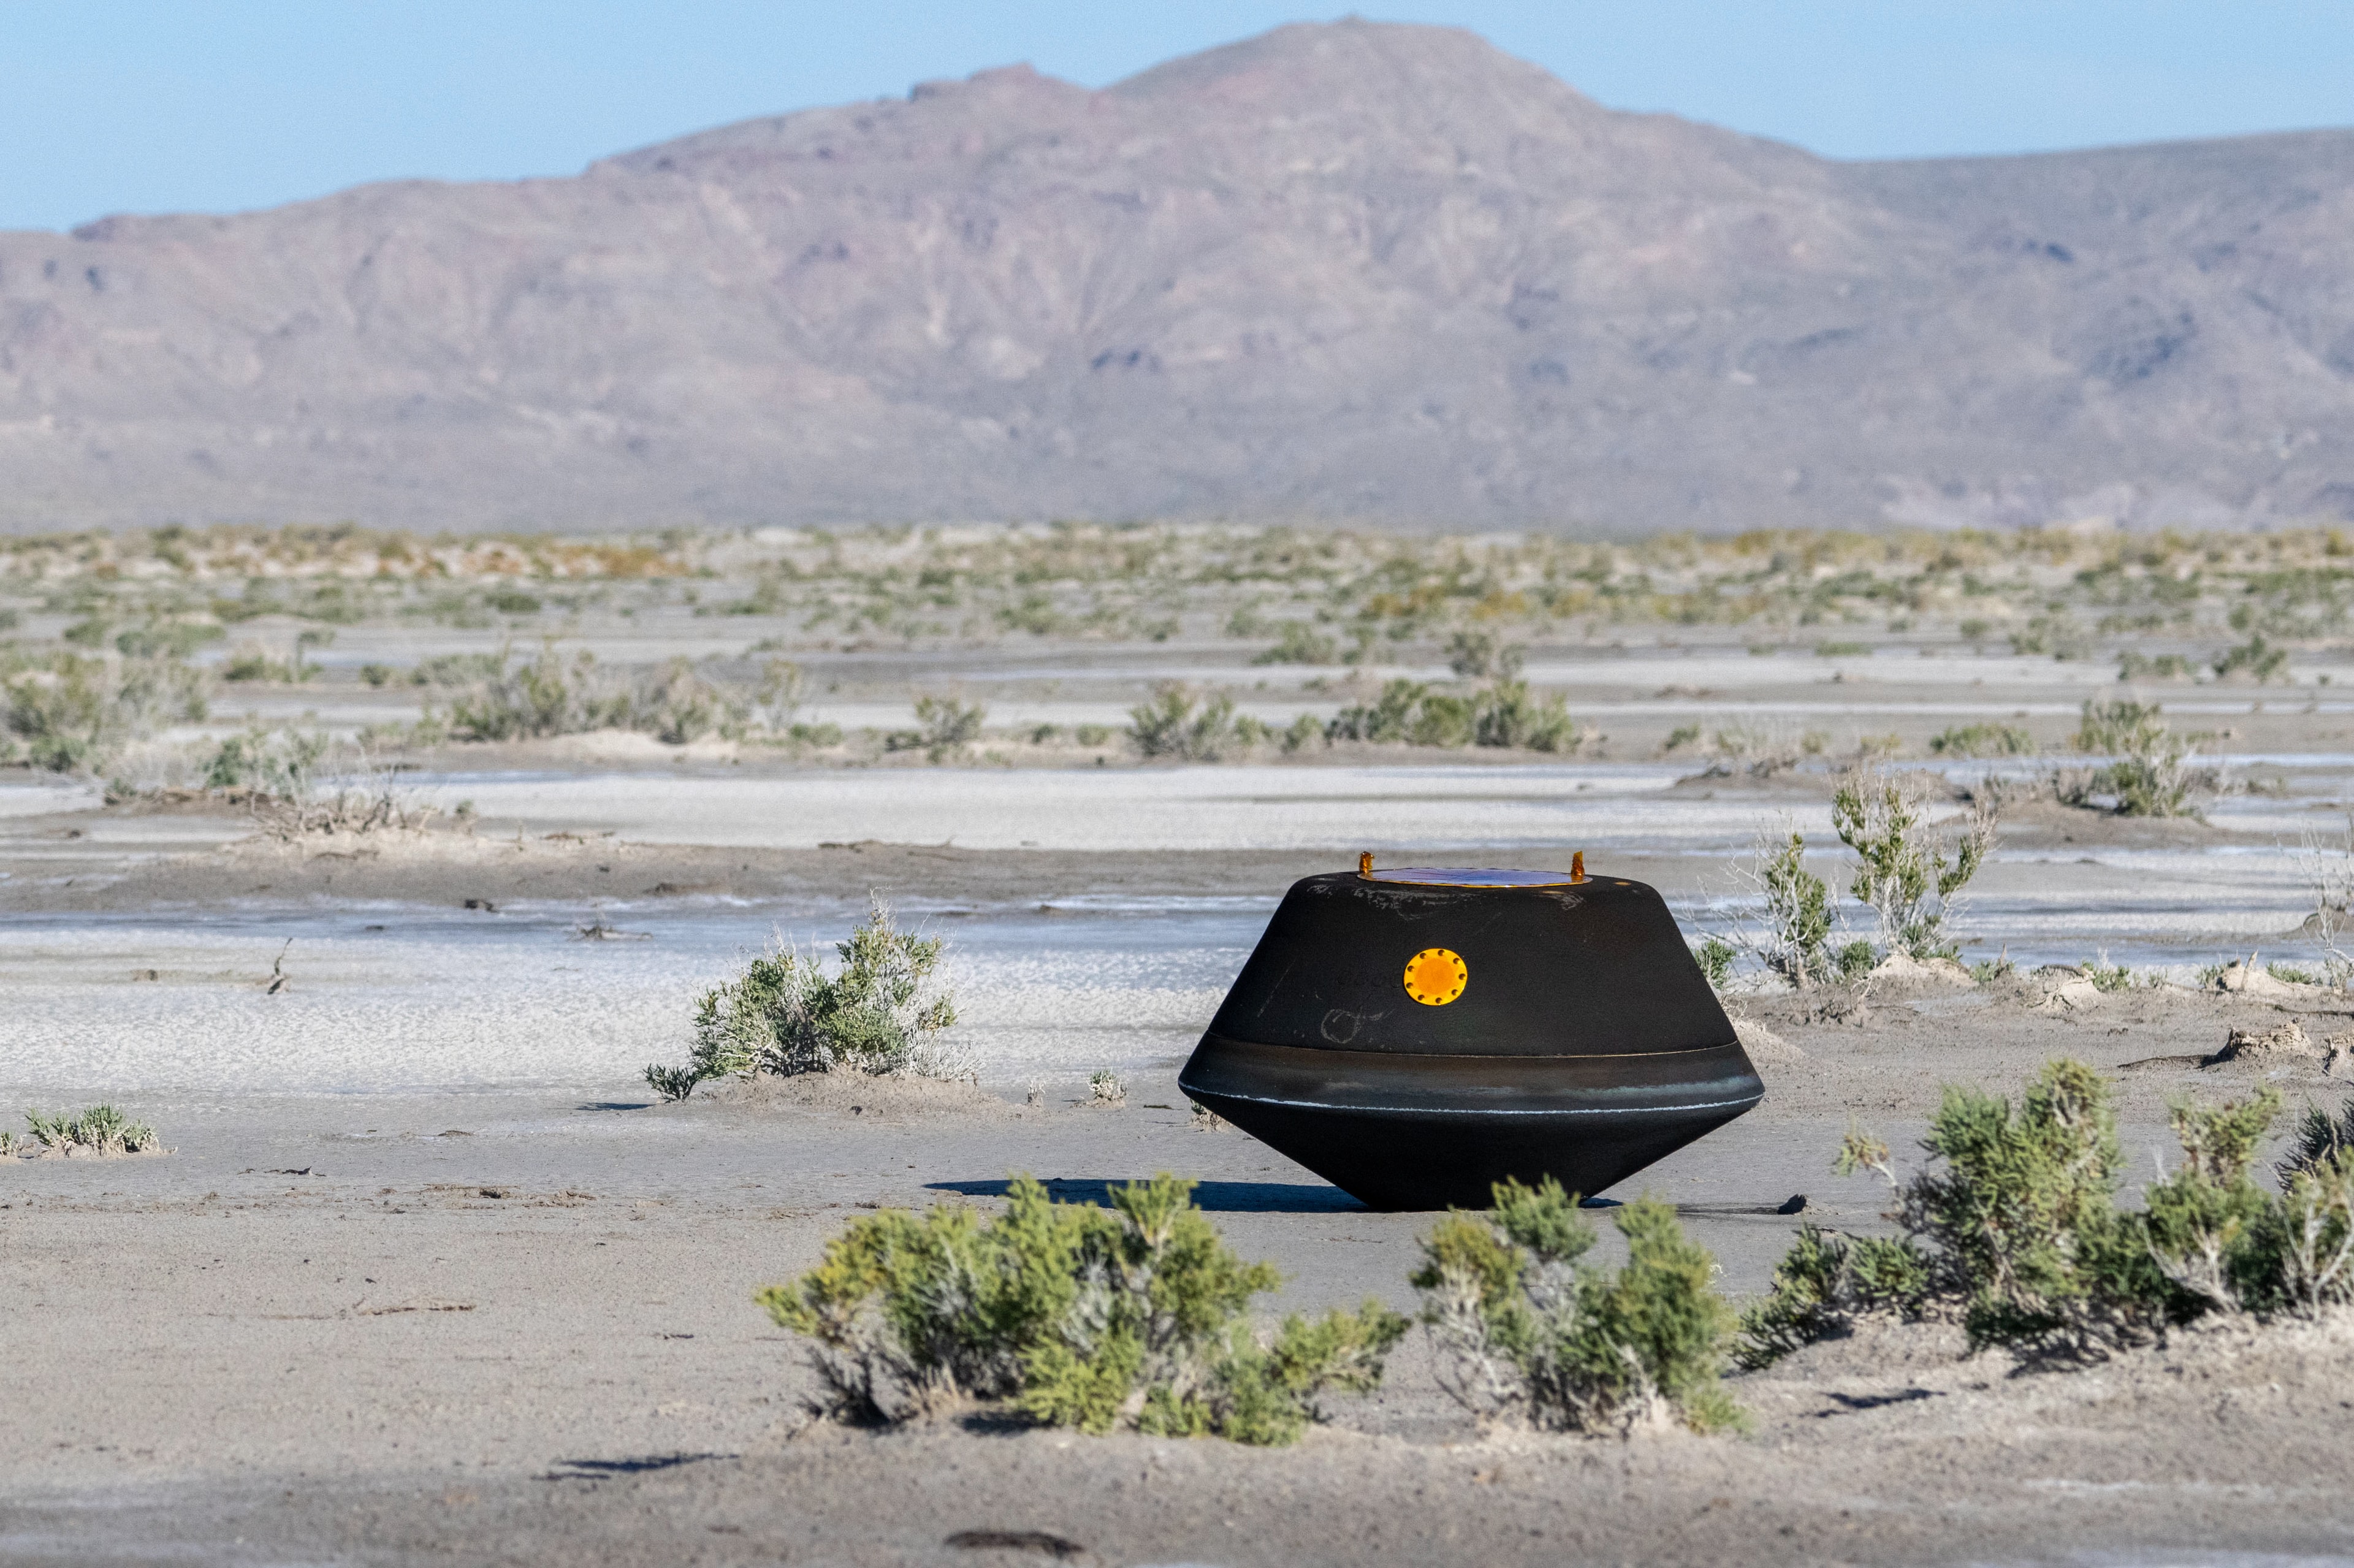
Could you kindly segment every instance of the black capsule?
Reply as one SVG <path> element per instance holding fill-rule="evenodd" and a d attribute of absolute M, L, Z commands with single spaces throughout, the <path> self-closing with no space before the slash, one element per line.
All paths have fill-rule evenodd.
<path fill-rule="evenodd" d="M 1179 1078 L 1186 1095 L 1377 1209 L 1486 1208 L 1494 1181 L 1553 1177 L 1575 1192 L 1596 1194 L 1755 1106 L 1765 1090 L 1659 893 L 1638 883 L 1518 871 L 1395 870 L 1310 876 L 1292 886 Z"/>

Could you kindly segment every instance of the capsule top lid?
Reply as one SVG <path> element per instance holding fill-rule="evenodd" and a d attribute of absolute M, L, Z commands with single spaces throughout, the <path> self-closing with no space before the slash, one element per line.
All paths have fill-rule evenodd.
<path fill-rule="evenodd" d="M 1570 885 L 1576 879 L 1571 873 L 1489 868 L 1394 868 L 1361 873 L 1365 880 L 1386 884 L 1472 887 L 1541 887 Z"/>

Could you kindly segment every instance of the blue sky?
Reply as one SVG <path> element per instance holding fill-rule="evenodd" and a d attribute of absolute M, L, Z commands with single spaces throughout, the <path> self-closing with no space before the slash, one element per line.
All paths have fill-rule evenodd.
<path fill-rule="evenodd" d="M 243 210 L 388 177 L 483 178 L 572 172 L 597 156 L 743 117 L 903 92 L 912 82 L 1026 59 L 1052 74 L 1098 86 L 1169 57 L 1331 12 L 1235 0 L 865 1 L 857 5 L 700 0 L 625 5 L 613 0 L 0 0 L 0 228 L 64 228 L 112 211 Z M 2354 122 L 2354 0 L 1467 0 L 1370 8 L 1369 16 L 1466 26 L 1613 107 L 1665 110 L 1850 157 L 2005 152 Z"/>

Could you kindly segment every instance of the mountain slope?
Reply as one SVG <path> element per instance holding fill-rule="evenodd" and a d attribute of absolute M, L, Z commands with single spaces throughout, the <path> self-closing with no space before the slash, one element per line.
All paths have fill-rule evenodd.
<path fill-rule="evenodd" d="M 884 101 L 751 121 L 607 160 L 575 178 L 461 185 L 401 182 L 247 216 L 107 219 L 69 235 L 0 234 L 0 520 L 16 527 L 175 518 L 344 516 L 421 526 L 570 526 L 1057 515 L 1286 517 L 1640 528 L 1818 523 L 2035 521 L 2099 513 L 2157 524 L 2354 514 L 2354 132 L 2007 159 L 1849 165 L 1671 117 L 1606 111 L 1544 73 L 1456 30 L 1351 23 L 1289 27 L 1089 91 L 1013 67 Z"/>

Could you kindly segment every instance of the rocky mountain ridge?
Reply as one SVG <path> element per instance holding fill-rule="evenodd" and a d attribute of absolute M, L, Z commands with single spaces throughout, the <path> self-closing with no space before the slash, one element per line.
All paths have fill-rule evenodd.
<path fill-rule="evenodd" d="M 886 101 L 747 122 L 599 162 L 577 177 L 482 184 L 389 183 L 250 215 L 105 218 L 73 234 L 0 233 L 0 521 L 19 530 L 173 520 L 355 520 L 408 526 L 569 528 L 1058 516 L 1360 520 L 1406 525 L 1605 529 L 2060 522 L 2103 516 L 2142 526 L 2354 518 L 2354 131 L 2017 157 L 1850 164 L 1672 117 L 1614 112 L 1461 31 L 1353 22 L 1291 26 L 1091 91 L 1016 66 Z"/>

